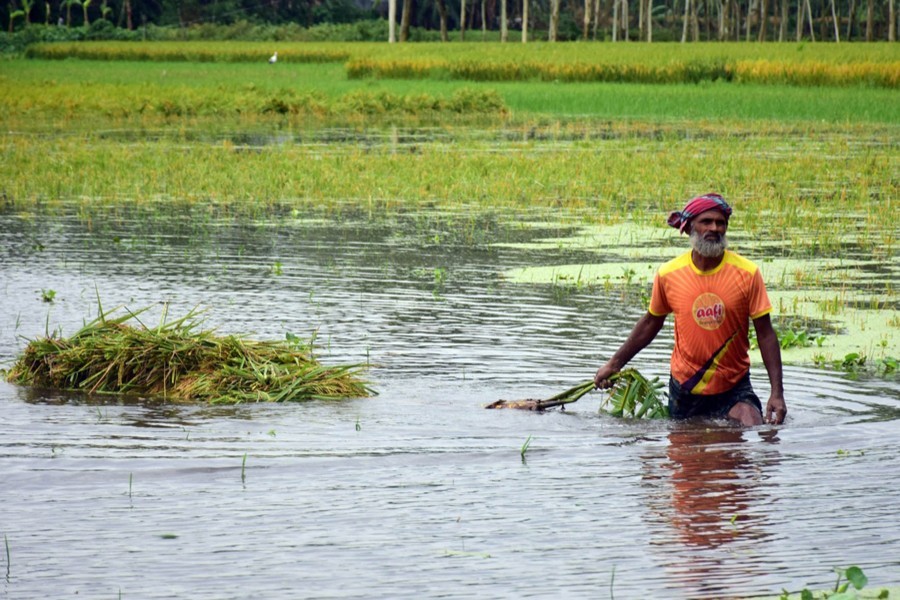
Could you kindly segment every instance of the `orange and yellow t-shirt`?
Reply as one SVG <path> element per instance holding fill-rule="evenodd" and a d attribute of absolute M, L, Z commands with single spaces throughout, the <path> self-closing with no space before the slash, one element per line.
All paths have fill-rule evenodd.
<path fill-rule="evenodd" d="M 730 251 L 726 251 L 722 262 L 713 270 L 702 272 L 694 265 L 689 251 L 661 266 L 655 277 L 649 310 L 655 317 L 674 313 L 675 344 L 671 360 L 671 373 L 684 389 L 694 394 L 715 394 L 728 391 L 748 372 L 750 367 L 748 334 L 750 319 L 756 319 L 770 312 L 771 306 L 760 271 L 754 263 Z"/>

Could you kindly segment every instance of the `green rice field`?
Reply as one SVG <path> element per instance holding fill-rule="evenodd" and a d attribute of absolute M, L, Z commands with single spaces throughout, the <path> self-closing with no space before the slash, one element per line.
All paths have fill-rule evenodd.
<path fill-rule="evenodd" d="M 850 315 L 864 302 L 880 306 L 877 328 L 860 324 L 827 359 L 848 355 L 855 347 L 882 344 L 882 356 L 897 356 L 896 298 L 891 278 L 897 267 L 900 107 L 894 88 L 860 82 L 854 73 L 873 64 L 893 75 L 900 67 L 900 54 L 894 45 L 660 44 L 649 45 L 521 44 L 447 44 L 292 44 L 279 49 L 283 62 L 267 65 L 268 45 L 245 43 L 126 44 L 105 42 L 35 46 L 25 59 L 6 61 L 0 72 L 0 149 L 10 169 L 0 189 L 7 205 L 25 211 L 138 203 L 213 205 L 239 216 L 310 206 L 333 213 L 359 208 L 384 214 L 418 208 L 466 212 L 503 211 L 512 216 L 529 211 L 552 213 L 553 219 L 599 227 L 632 224 L 636 237 L 651 240 L 660 232 L 661 215 L 699 190 L 719 190 L 736 205 L 735 234 L 747 250 L 779 267 L 779 302 L 817 306 L 823 299 L 795 296 L 810 284 L 793 278 L 810 264 L 851 257 L 860 264 L 884 263 L 890 274 L 861 284 L 844 268 L 826 276 Z M 617 66 L 779 64 L 787 71 L 812 64 L 846 78 L 823 85 L 711 78 L 694 83 L 583 81 L 550 81 L 537 77 L 487 81 L 443 71 L 353 75 L 352 62 L 363 60 L 382 65 L 489 64 L 530 64 L 559 70 L 597 62 Z M 572 265 L 526 275 L 529 281 L 560 282 L 581 273 L 585 282 L 608 281 L 610 270 Z M 602 241 L 588 232 L 553 244 L 602 247 Z M 857 339 L 862 330 L 890 332 L 890 340 Z M 798 309 L 786 312 L 822 321 L 821 309 Z M 806 348 L 796 360 L 826 360 L 813 348 Z M 852 301 L 840 287 L 853 284 Z M 662 257 L 643 253 L 650 265 Z"/>
<path fill-rule="evenodd" d="M 884 44 L 411 44 L 87 43 L 32 47 L 24 57 L 0 61 L 0 228 L 5 319 L 0 319 L 0 354 L 8 367 L 22 354 L 57 378 L 13 368 L 14 382 L 0 381 L 3 535 L 0 563 L 9 597 L 294 598 L 299 593 L 348 598 L 543 597 L 708 599 L 821 597 L 851 580 L 857 597 L 894 597 L 898 592 L 897 463 L 900 237 L 900 108 L 896 99 L 900 46 Z M 739 429 L 719 420 L 628 419 L 659 410 L 592 388 L 591 379 L 646 310 L 654 269 L 689 247 L 665 219 L 690 197 L 718 191 L 734 206 L 727 243 L 761 267 L 783 355 L 786 423 Z M 645 375 L 644 399 L 665 388 L 672 343 L 671 319 L 660 336 L 629 364 Z M 550 398 L 565 411 L 483 410 L 501 399 Z M 354 384 L 297 389 L 310 369 Z M 753 385 L 764 404 L 770 385 L 754 348 Z M 205 322 L 166 319 L 197 309 Z M 99 301 L 125 312 L 106 320 Z M 200 338 L 202 353 L 181 336 Z M 126 326 L 136 306 L 149 308 Z"/>

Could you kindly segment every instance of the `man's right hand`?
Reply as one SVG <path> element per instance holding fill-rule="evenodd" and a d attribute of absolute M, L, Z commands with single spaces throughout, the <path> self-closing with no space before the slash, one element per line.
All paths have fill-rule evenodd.
<path fill-rule="evenodd" d="M 596 387 L 600 389 L 607 389 L 613 385 L 609 378 L 620 371 L 632 358 L 652 341 L 661 329 L 666 318 L 666 314 L 657 316 L 647 312 L 635 325 L 630 335 L 619 349 L 596 373 L 594 380 Z"/>
<path fill-rule="evenodd" d="M 594 379 L 595 386 L 599 389 L 606 389 L 612 386 L 612 382 L 608 379 L 613 375 L 619 372 L 620 369 L 616 368 L 608 362 L 603 366 L 597 370 Z"/>

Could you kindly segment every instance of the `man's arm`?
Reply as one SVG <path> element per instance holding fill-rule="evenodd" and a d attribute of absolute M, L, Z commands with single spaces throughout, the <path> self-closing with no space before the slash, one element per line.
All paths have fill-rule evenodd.
<path fill-rule="evenodd" d="M 782 365 L 779 342 L 771 322 L 770 315 L 766 314 L 753 321 L 762 358 L 769 377 L 771 391 L 765 410 L 764 418 L 767 423 L 782 424 L 787 412 L 784 396 L 782 376 Z"/>
<path fill-rule="evenodd" d="M 661 329 L 667 315 L 657 316 L 647 312 L 636 324 L 627 339 L 608 362 L 598 370 L 594 378 L 595 384 L 598 388 L 609 387 L 608 378 L 619 371 L 638 353 L 643 349 L 654 339 Z"/>

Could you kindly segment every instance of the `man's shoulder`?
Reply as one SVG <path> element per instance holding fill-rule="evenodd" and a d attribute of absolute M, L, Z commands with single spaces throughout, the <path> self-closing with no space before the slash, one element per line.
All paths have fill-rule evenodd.
<path fill-rule="evenodd" d="M 691 252 L 689 251 L 682 254 L 661 265 L 658 271 L 659 276 L 663 277 L 677 270 L 691 267 Z"/>
<path fill-rule="evenodd" d="M 724 260 L 725 264 L 746 272 L 751 275 L 755 275 L 758 270 L 758 266 L 752 261 L 730 250 L 726 250 Z"/>

